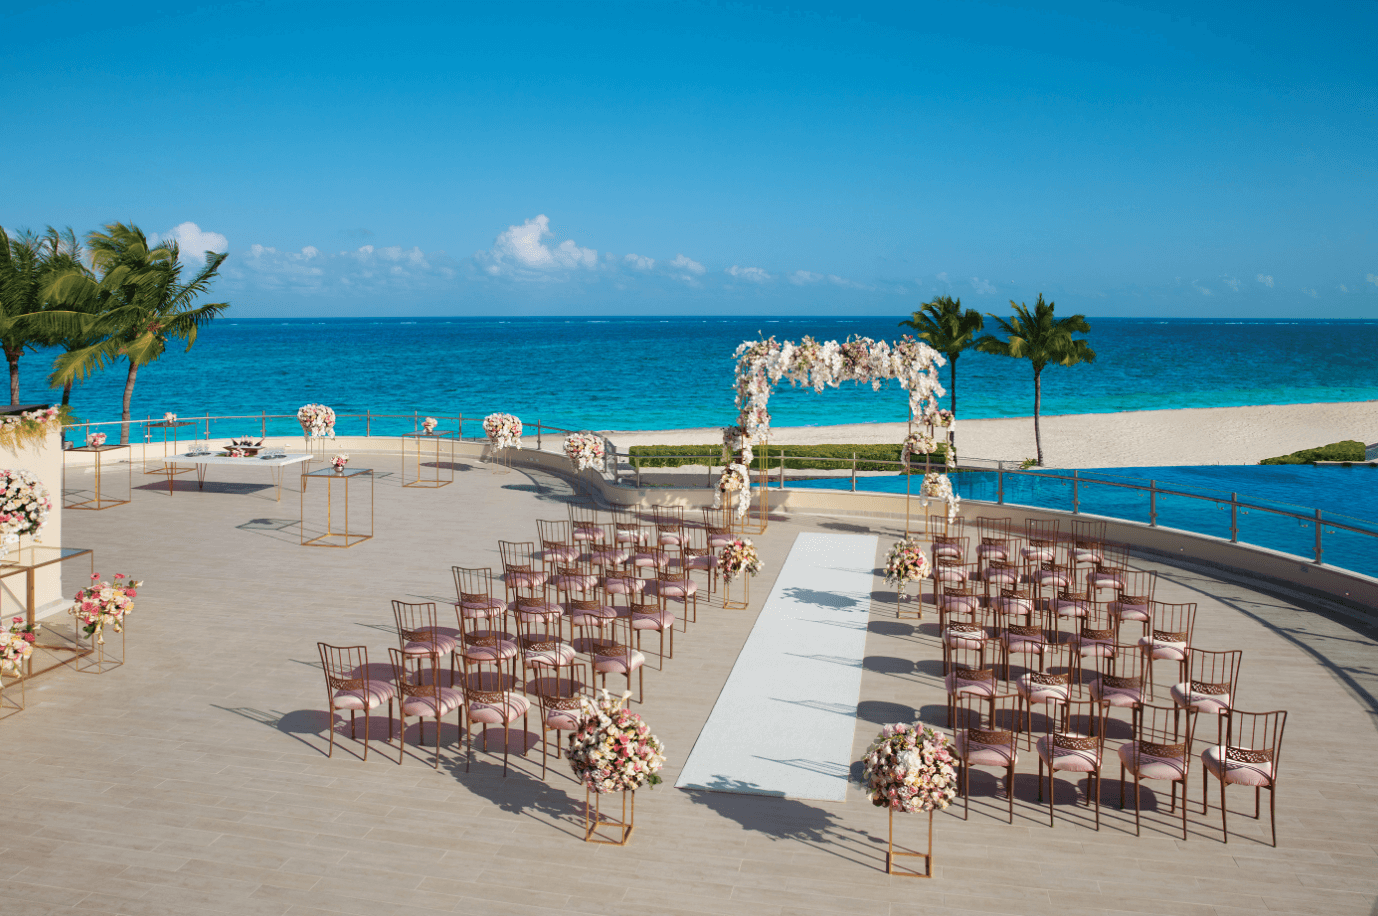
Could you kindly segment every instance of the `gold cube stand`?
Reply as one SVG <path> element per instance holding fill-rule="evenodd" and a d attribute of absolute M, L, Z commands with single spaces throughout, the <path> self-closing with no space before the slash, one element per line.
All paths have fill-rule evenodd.
<path fill-rule="evenodd" d="M 402 486 L 410 488 L 440 488 L 448 485 L 454 481 L 454 445 L 456 434 L 446 431 L 437 430 L 430 433 L 420 432 L 401 435 L 402 455 Z M 434 475 L 427 474 L 423 462 L 423 452 L 431 450 L 427 447 L 434 444 Z M 448 443 L 448 464 L 442 469 L 442 442 Z M 409 460 L 410 446 L 414 442 L 416 450 L 414 464 Z M 448 476 L 443 475 L 442 470 L 448 470 Z"/>
<path fill-rule="evenodd" d="M 148 475 L 175 476 L 193 471 L 195 466 L 179 466 L 174 463 L 169 464 L 170 454 L 175 457 L 180 451 L 178 429 L 185 426 L 195 426 L 199 424 L 189 420 L 179 420 L 175 421 L 161 421 L 146 423 L 146 441 L 149 436 L 149 430 L 162 429 L 162 443 L 163 449 L 162 460 L 154 459 L 155 466 L 150 468 L 147 456 L 149 441 L 144 443 L 143 473 Z"/>
<path fill-rule="evenodd" d="M 905 584 L 901 583 L 897 591 L 897 619 L 923 619 L 923 592 L 922 579 L 918 584 L 918 593 L 911 599 L 905 594 Z M 907 607 L 917 607 L 917 610 L 908 611 Z"/>
<path fill-rule="evenodd" d="M 625 846 L 628 842 L 634 829 L 635 790 L 623 790 L 621 820 L 616 820 L 602 815 L 600 808 L 602 793 L 594 793 L 586 787 L 585 822 L 585 836 L 586 842 L 599 844 Z M 600 829 L 613 829 L 613 836 L 600 833 Z M 627 801 L 630 795 L 630 809 Z"/>
<path fill-rule="evenodd" d="M 372 538 L 374 533 L 374 486 L 375 476 L 372 469 L 346 467 L 338 471 L 331 466 L 302 473 L 300 542 L 302 546 L 349 548 Z M 307 484 L 308 479 L 324 480 L 325 485 L 326 521 L 325 532 L 312 538 L 307 537 L 305 523 L 307 519 L 305 508 Z M 369 500 L 368 527 L 366 531 L 360 525 L 351 528 L 350 509 L 350 482 L 366 478 L 369 482 Z M 342 492 L 343 498 L 342 513 L 334 513 L 334 495 L 337 485 Z M 355 521 L 359 521 L 361 517 L 356 498 Z M 335 522 L 336 517 L 341 517 L 342 527 L 336 531 Z"/>
<path fill-rule="evenodd" d="M 731 596 L 731 580 L 724 579 L 723 588 L 723 607 L 727 609 L 746 609 L 750 602 L 750 574 L 744 572 L 739 576 L 743 580 L 742 595 L 741 600 L 733 600 Z"/>
<path fill-rule="evenodd" d="M 886 869 L 887 873 L 895 876 L 917 878 L 933 878 L 932 838 L 933 834 L 933 810 L 928 811 L 927 851 L 919 852 L 895 846 L 894 839 L 894 808 L 889 808 L 889 825 L 887 846 Z M 920 872 L 896 865 L 895 860 L 901 857 L 912 857 L 925 859 L 925 872 Z"/>
<path fill-rule="evenodd" d="M 129 445 L 108 444 L 97 446 L 83 446 L 69 449 L 64 452 L 64 484 L 65 482 L 65 456 L 69 453 L 94 453 L 94 492 L 93 497 L 66 504 L 64 508 L 97 511 L 131 503 L 130 497 L 123 499 L 102 494 L 102 455 L 107 452 L 119 450 L 131 450 Z M 132 457 L 128 464 L 126 492 L 132 496 Z"/>

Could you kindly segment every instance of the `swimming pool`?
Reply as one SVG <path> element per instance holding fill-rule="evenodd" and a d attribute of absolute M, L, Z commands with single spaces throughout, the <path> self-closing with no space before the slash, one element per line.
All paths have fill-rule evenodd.
<path fill-rule="evenodd" d="M 1315 559 L 1318 520 L 1323 562 L 1378 577 L 1378 514 L 1378 468 L 1362 466 L 1204 466 L 1031 471 L 964 471 L 951 476 L 962 498 L 1105 516 L 1230 539 L 1233 531 L 1240 542 L 1282 551 L 1308 560 Z M 858 477 L 857 491 L 905 493 L 904 476 Z M 851 489 L 851 478 L 796 482 L 790 486 L 830 489 Z"/>

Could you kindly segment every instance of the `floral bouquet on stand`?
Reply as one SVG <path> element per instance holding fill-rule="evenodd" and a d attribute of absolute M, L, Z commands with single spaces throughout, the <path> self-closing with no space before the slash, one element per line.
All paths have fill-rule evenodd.
<path fill-rule="evenodd" d="M 163 418 L 163 422 L 169 424 L 177 422 L 177 414 L 170 412 L 165 413 Z"/>
<path fill-rule="evenodd" d="M 937 445 L 933 437 L 924 432 L 914 432 L 909 434 L 904 443 L 901 453 L 901 461 L 905 468 L 909 468 L 915 456 L 927 456 L 936 451 Z"/>
<path fill-rule="evenodd" d="M 748 469 L 744 464 L 732 463 L 724 468 L 718 482 L 713 508 L 721 508 L 725 495 L 734 513 L 734 518 L 739 524 L 748 513 L 750 504 L 750 482 Z"/>
<path fill-rule="evenodd" d="M 523 428 L 520 419 L 510 413 L 493 413 L 483 419 L 483 428 L 494 450 L 498 451 L 508 448 L 522 449 L 521 439 Z"/>
<path fill-rule="evenodd" d="M 104 644 L 104 629 L 109 626 L 115 633 L 123 633 L 124 618 L 133 611 L 133 600 L 143 583 L 121 574 L 116 574 L 112 582 L 101 582 L 97 573 L 91 577 L 94 584 L 77 592 L 74 605 L 69 611 L 76 619 L 77 625 L 88 638 L 93 637 L 99 646 Z"/>
<path fill-rule="evenodd" d="M 902 590 L 905 584 L 923 579 L 930 575 L 931 567 L 917 540 L 906 537 L 897 541 L 891 548 L 886 558 L 885 573 L 887 584 L 898 585 Z"/>
<path fill-rule="evenodd" d="M 342 473 L 349 459 L 348 453 L 336 453 L 330 460 L 330 464 L 334 469 L 336 473 Z"/>
<path fill-rule="evenodd" d="M 87 435 L 87 447 L 99 447 L 104 445 L 107 440 L 107 434 L 98 432 Z"/>
<path fill-rule="evenodd" d="M 297 417 L 303 429 L 305 435 L 316 438 L 325 437 L 334 438 L 336 417 L 335 413 L 332 408 L 321 404 L 310 403 L 303 406 L 297 411 Z"/>
<path fill-rule="evenodd" d="M 25 624 L 25 616 L 15 616 L 9 626 L 0 630 L 0 675 L 19 677 L 23 674 L 22 664 L 31 657 L 40 625 L 36 624 L 30 626 Z"/>
<path fill-rule="evenodd" d="M 422 422 L 422 427 L 425 434 L 428 435 L 432 434 L 438 425 L 437 419 L 433 417 L 426 417 Z"/>
<path fill-rule="evenodd" d="M 746 538 L 736 538 L 722 548 L 719 563 L 724 580 L 729 582 L 744 574 L 755 576 L 763 570 L 763 564 L 752 541 Z"/>
<path fill-rule="evenodd" d="M 950 478 L 945 474 L 931 472 L 926 474 L 920 490 L 920 496 L 925 507 L 929 499 L 940 499 L 946 502 L 948 522 L 955 519 L 960 503 L 960 499 L 954 492 Z"/>
<path fill-rule="evenodd" d="M 0 557 L 6 555 L 11 547 L 18 544 L 21 536 L 32 535 L 36 541 L 41 540 L 41 532 L 52 506 L 48 490 L 34 475 L 27 471 L 0 470 Z"/>
<path fill-rule="evenodd" d="M 665 763 L 664 746 L 639 716 L 624 707 L 630 692 L 615 700 L 603 689 L 597 699 L 582 698 L 578 724 L 570 736 L 567 757 L 577 781 L 586 788 L 585 826 L 587 842 L 610 842 L 595 836 L 600 825 L 617 827 L 621 836 L 614 843 L 625 846 L 634 826 L 634 791 L 646 785 L 654 786 L 662 781 L 658 773 Z M 603 794 L 624 792 L 622 821 L 603 819 L 598 803 Z M 627 815 L 627 793 L 633 793 L 631 817 Z"/>
<path fill-rule="evenodd" d="M 863 756 L 862 782 L 873 805 L 908 814 L 948 808 L 958 791 L 951 738 L 922 723 L 885 725 Z"/>
<path fill-rule="evenodd" d="M 564 453 L 575 465 L 577 470 L 583 470 L 592 467 L 602 468 L 606 455 L 603 437 L 587 432 L 577 432 L 569 435 L 564 441 Z"/>
<path fill-rule="evenodd" d="M 742 426 L 731 426 L 722 428 L 723 439 L 722 460 L 724 464 L 729 464 L 736 460 L 742 465 L 749 466 L 754 458 L 754 453 L 750 440 Z"/>

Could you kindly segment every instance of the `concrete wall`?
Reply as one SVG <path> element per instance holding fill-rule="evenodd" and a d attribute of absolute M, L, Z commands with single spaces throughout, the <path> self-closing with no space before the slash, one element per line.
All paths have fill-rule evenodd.
<path fill-rule="evenodd" d="M 63 456 L 60 432 L 51 431 L 40 445 L 0 449 L 0 467 L 11 470 L 24 470 L 30 472 L 48 489 L 53 505 L 39 542 L 43 546 L 52 547 L 63 546 L 62 527 Z M 35 601 L 38 616 L 44 616 L 66 608 L 71 603 L 62 596 L 60 568 L 56 565 L 37 572 Z M 19 573 L 0 580 L 0 613 L 7 617 L 17 615 L 24 606 L 26 599 L 26 575 Z M 21 547 L 30 546 L 31 538 L 23 537 Z M 6 559 L 13 559 L 15 555 L 11 553 Z"/>

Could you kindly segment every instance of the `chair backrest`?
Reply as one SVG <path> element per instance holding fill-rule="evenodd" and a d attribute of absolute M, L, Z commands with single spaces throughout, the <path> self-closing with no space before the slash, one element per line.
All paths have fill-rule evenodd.
<path fill-rule="evenodd" d="M 1211 695 L 1228 695 L 1232 706 L 1237 696 L 1237 683 L 1242 660 L 1243 650 L 1202 650 L 1194 647 L 1188 650 L 1188 673 L 1190 689 L 1193 693 Z"/>
<path fill-rule="evenodd" d="M 1146 651 L 1136 642 L 1129 643 L 1116 643 L 1111 655 L 1106 661 L 1106 674 L 1103 676 L 1108 686 L 1131 687 L 1143 687 L 1145 683 L 1146 663 Z"/>
<path fill-rule="evenodd" d="M 602 529 L 598 510 L 592 506 L 569 504 L 569 520 L 574 532 L 587 532 L 595 536 L 595 539 L 601 539 Z"/>
<path fill-rule="evenodd" d="M 1106 541 L 1100 546 L 1101 559 L 1098 566 L 1108 573 L 1127 570 L 1130 557 L 1130 545 L 1122 542 Z"/>
<path fill-rule="evenodd" d="M 949 520 L 946 514 L 932 514 L 926 516 L 926 523 L 925 532 L 929 537 L 940 536 L 961 536 L 964 528 L 964 521 L 961 517 Z"/>
<path fill-rule="evenodd" d="M 476 603 L 491 602 L 493 598 L 493 577 L 491 568 L 467 568 L 455 566 L 452 570 L 458 601 L 466 603 Z"/>
<path fill-rule="evenodd" d="M 706 528 L 698 526 L 687 526 L 683 531 L 683 538 L 681 543 L 682 551 L 686 556 L 701 556 L 711 552 L 708 543 L 709 532 Z"/>
<path fill-rule="evenodd" d="M 653 521 L 659 531 L 666 532 L 676 532 L 685 525 L 684 506 L 656 506 L 652 507 Z"/>
<path fill-rule="evenodd" d="M 1197 607 L 1196 603 L 1184 603 L 1172 604 L 1155 601 L 1151 603 L 1151 619 L 1152 637 L 1155 641 L 1180 642 L 1190 647 L 1194 630 L 1194 623 Z"/>
<path fill-rule="evenodd" d="M 318 641 L 318 647 L 328 692 L 333 696 L 335 691 L 362 688 L 368 679 L 368 663 L 367 648 L 363 646 L 335 646 Z"/>
<path fill-rule="evenodd" d="M 1123 603 L 1148 608 L 1152 602 L 1156 583 L 1157 571 L 1128 569 L 1119 575 L 1124 584 L 1119 592 L 1119 600 Z"/>
<path fill-rule="evenodd" d="M 731 520 L 728 509 L 724 507 L 718 508 L 702 508 L 704 526 L 711 533 L 719 534 L 729 532 L 731 528 Z"/>
<path fill-rule="evenodd" d="M 1172 705 L 1161 705 L 1145 702 L 1137 707 L 1134 714 L 1134 732 L 1133 745 L 1137 756 L 1145 756 L 1169 759 L 1181 759 L 1184 772 L 1188 769 L 1192 758 L 1192 744 L 1195 716 L 1183 716 L 1179 707 Z"/>
<path fill-rule="evenodd" d="M 1106 708 L 1105 704 L 1092 700 L 1074 700 L 1054 698 L 1045 701 L 1045 720 L 1050 743 L 1055 747 L 1072 750 L 1091 751 L 1101 754 L 1104 749 Z"/>
<path fill-rule="evenodd" d="M 987 538 L 1010 539 L 1013 535 L 1013 520 L 1009 517 L 991 517 L 977 516 L 976 521 L 979 534 L 983 541 Z"/>
<path fill-rule="evenodd" d="M 1039 542 L 1050 544 L 1054 544 L 1058 542 L 1060 534 L 1060 521 L 1056 520 L 1026 519 L 1024 532 L 1026 541 Z"/>
<path fill-rule="evenodd" d="M 1081 520 L 1071 520 L 1071 529 L 1073 541 L 1079 544 L 1086 544 L 1105 545 L 1107 523 L 1103 521 Z"/>
<path fill-rule="evenodd" d="M 538 536 L 542 549 L 549 549 L 555 547 L 569 547 L 573 545 L 573 530 L 570 520 L 537 520 Z"/>
<path fill-rule="evenodd" d="M 1018 693 L 1005 693 L 988 697 L 969 694 L 958 695 L 953 702 L 953 727 L 966 731 L 969 744 L 1013 747 L 1020 714 L 1020 699 Z"/>
<path fill-rule="evenodd" d="M 505 572 L 529 572 L 533 570 L 536 551 L 534 542 L 517 542 L 498 540 L 500 555 Z"/>
<path fill-rule="evenodd" d="M 1083 639 L 1114 642 L 1116 638 L 1116 627 L 1107 602 L 1079 599 L 1079 603 L 1086 613 L 1080 618 L 1079 634 Z"/>
<path fill-rule="evenodd" d="M 432 602 L 411 603 L 393 599 L 392 603 L 399 641 L 405 647 L 406 642 L 426 641 L 437 627 L 436 604 Z"/>
<path fill-rule="evenodd" d="M 552 605 L 535 596 L 529 597 L 519 595 L 515 597 L 512 610 L 517 617 L 519 632 L 523 626 L 531 627 L 548 625 L 552 620 L 558 620 L 562 613 L 557 605 Z"/>
<path fill-rule="evenodd" d="M 1287 712 L 1283 710 L 1256 713 L 1232 709 L 1227 720 L 1225 738 L 1226 758 L 1248 763 L 1272 763 L 1272 780 L 1276 782 Z"/>
<path fill-rule="evenodd" d="M 1006 622 L 1013 617 L 1023 617 L 1029 620 L 1041 614 L 1036 608 L 1033 590 L 1026 587 L 1001 587 L 999 597 L 993 597 L 990 603 L 997 616 L 997 620 Z"/>
<path fill-rule="evenodd" d="M 582 682 L 575 677 L 573 668 L 569 668 L 565 674 L 543 675 L 533 678 L 530 685 L 543 712 L 560 711 L 571 712 L 579 710 L 582 706 L 581 697 Z"/>
<path fill-rule="evenodd" d="M 976 682 L 995 683 L 995 669 L 993 659 L 987 662 L 982 652 L 975 648 L 957 644 L 950 644 L 944 640 L 943 649 L 944 662 L 952 674 L 954 681 L 971 683 Z"/>
<path fill-rule="evenodd" d="M 388 651 L 393 671 L 393 680 L 398 693 L 404 700 L 409 697 L 429 697 L 436 701 L 436 709 L 440 708 L 439 704 L 442 686 L 440 678 L 429 676 L 426 666 L 430 664 L 432 671 L 438 661 L 438 655 L 407 655 L 401 649 L 389 647 Z"/>

